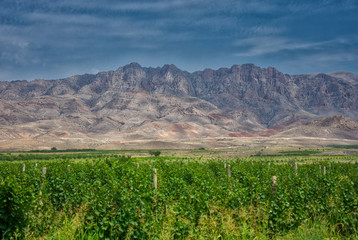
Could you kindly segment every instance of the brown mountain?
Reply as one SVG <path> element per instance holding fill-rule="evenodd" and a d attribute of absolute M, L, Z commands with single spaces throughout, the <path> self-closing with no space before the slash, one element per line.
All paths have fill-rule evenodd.
<path fill-rule="evenodd" d="M 282 132 L 278 134 L 278 136 L 287 137 L 295 137 L 299 136 L 329 138 L 347 139 L 351 139 L 358 140 L 358 120 L 351 120 L 342 116 L 337 115 L 337 116 L 321 118 L 288 130 Z"/>
<path fill-rule="evenodd" d="M 355 85 L 358 84 L 358 75 L 350 72 L 344 71 L 340 71 L 336 72 L 333 72 L 328 74 L 328 75 L 345 80 Z"/>
<path fill-rule="evenodd" d="M 109 141 L 129 139 L 176 139 L 227 136 L 270 135 L 316 118 L 337 115 L 342 115 L 354 119 L 358 118 L 358 85 L 354 74 L 345 72 L 341 73 L 301 75 L 292 75 L 284 74 L 274 68 L 261 68 L 251 64 L 235 65 L 230 68 L 223 68 L 216 70 L 208 69 L 192 73 L 183 71 L 172 65 L 154 68 L 142 67 L 135 62 L 112 71 L 72 76 L 67 79 L 0 82 L 0 140 L 19 139 L 62 139 L 75 139 L 80 142 L 90 139 L 105 139 Z"/>

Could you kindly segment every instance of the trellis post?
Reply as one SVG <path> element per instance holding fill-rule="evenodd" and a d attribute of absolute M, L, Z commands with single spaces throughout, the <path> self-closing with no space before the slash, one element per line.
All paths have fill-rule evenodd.
<path fill-rule="evenodd" d="M 277 187 L 276 182 L 277 184 L 277 176 L 272 176 L 272 192 L 276 192 Z"/>
<path fill-rule="evenodd" d="M 157 189 L 157 169 L 154 168 L 153 171 L 154 171 L 153 178 L 153 188 L 156 189 Z"/>

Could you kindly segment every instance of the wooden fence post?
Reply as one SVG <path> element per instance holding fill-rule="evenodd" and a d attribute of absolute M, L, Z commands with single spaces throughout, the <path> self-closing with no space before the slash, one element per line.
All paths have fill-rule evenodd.
<path fill-rule="evenodd" d="M 25 172 L 25 164 L 23 164 L 22 167 L 22 172 Z"/>
<path fill-rule="evenodd" d="M 272 192 L 276 192 L 277 186 L 276 185 L 277 181 L 277 177 L 276 176 L 272 176 Z"/>
<path fill-rule="evenodd" d="M 224 168 L 226 168 L 226 163 L 224 163 Z"/>
<path fill-rule="evenodd" d="M 323 166 L 323 174 L 326 175 L 326 166 Z"/>
<path fill-rule="evenodd" d="M 295 176 L 297 176 L 298 172 L 298 166 L 296 162 L 295 163 L 294 169 L 295 171 Z"/>
<path fill-rule="evenodd" d="M 46 167 L 43 167 L 42 172 L 42 177 L 45 178 L 46 172 L 47 168 L 46 170 Z M 42 187 L 45 188 L 45 181 L 42 182 Z M 40 199 L 40 203 L 42 206 L 42 199 Z"/>
<path fill-rule="evenodd" d="M 231 175 L 231 165 L 228 165 L 228 176 L 230 179 Z"/>
<path fill-rule="evenodd" d="M 153 188 L 156 189 L 157 189 L 157 169 L 154 168 L 153 171 L 154 171 L 153 178 Z"/>

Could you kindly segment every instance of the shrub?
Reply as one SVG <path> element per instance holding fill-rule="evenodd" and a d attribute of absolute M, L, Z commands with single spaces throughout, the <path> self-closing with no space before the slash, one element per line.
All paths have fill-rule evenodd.
<path fill-rule="evenodd" d="M 161 153 L 161 151 L 157 150 L 150 150 L 149 153 L 152 157 L 153 156 L 158 157 Z"/>

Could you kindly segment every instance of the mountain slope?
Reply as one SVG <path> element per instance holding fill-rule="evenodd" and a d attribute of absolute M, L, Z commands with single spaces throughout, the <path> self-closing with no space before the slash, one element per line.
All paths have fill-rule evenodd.
<path fill-rule="evenodd" d="M 339 71 L 337 72 L 329 73 L 328 75 L 332 76 L 333 77 L 342 79 L 349 82 L 350 83 L 354 84 L 358 84 L 358 75 L 350 72 L 344 71 Z"/>
<path fill-rule="evenodd" d="M 358 86 L 355 82 L 354 74 L 330 74 L 292 75 L 284 74 L 274 68 L 261 68 L 251 64 L 235 65 L 230 68 L 223 68 L 216 70 L 208 69 L 191 73 L 183 71 L 172 65 L 154 68 L 142 67 L 135 62 L 112 71 L 72 76 L 67 79 L 0 82 L 0 128 L 2 139 L 8 139 L 25 137 L 40 138 L 47 136 L 63 138 L 73 137 L 80 138 L 87 136 L 106 136 L 135 139 L 164 138 L 195 138 L 225 136 L 241 136 L 247 134 L 265 135 L 290 128 L 318 117 L 341 115 L 351 118 L 358 118 Z"/>
<path fill-rule="evenodd" d="M 318 119 L 302 125 L 285 131 L 278 134 L 277 136 L 286 137 L 291 137 L 291 138 L 299 136 L 314 137 L 332 138 L 345 139 L 351 139 L 358 140 L 358 120 L 351 120 L 342 116 L 332 116 L 334 117 L 329 117 Z"/>

